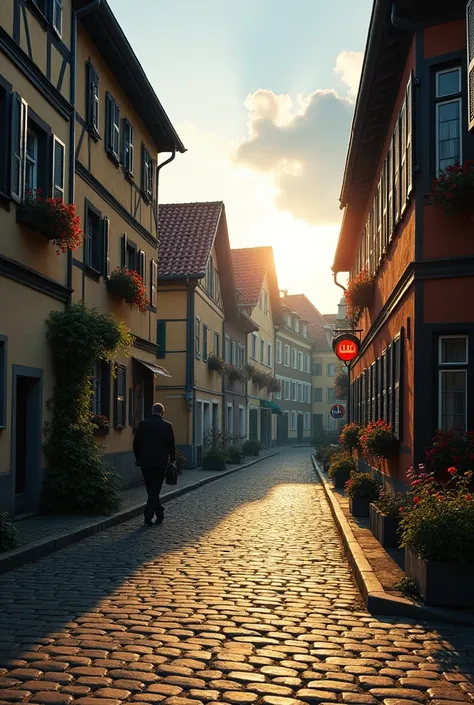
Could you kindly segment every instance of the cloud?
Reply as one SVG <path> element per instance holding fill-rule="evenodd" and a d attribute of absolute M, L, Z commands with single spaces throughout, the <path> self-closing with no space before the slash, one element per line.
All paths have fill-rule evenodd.
<path fill-rule="evenodd" d="M 275 204 L 279 210 L 290 212 L 295 217 L 308 223 L 318 225 L 336 223 L 340 221 L 338 202 L 353 109 L 353 104 L 332 90 L 318 90 L 306 96 L 299 96 L 295 104 L 288 95 L 278 95 L 268 90 L 261 89 L 247 97 L 245 104 L 249 113 L 249 138 L 238 147 L 234 156 L 234 162 L 258 172 L 272 175 L 277 189 Z"/>
<path fill-rule="evenodd" d="M 336 58 L 335 73 L 338 74 L 341 80 L 348 88 L 348 97 L 355 99 L 359 86 L 363 61 L 363 52 L 347 51 L 341 51 Z"/>

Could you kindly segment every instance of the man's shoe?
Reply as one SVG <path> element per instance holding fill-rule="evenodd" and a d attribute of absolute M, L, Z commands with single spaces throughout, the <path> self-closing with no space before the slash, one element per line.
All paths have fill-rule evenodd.
<path fill-rule="evenodd" d="M 153 521 L 151 520 L 145 519 L 144 521 L 144 525 L 147 526 L 153 526 Z"/>
<path fill-rule="evenodd" d="M 155 525 L 160 525 L 163 523 L 164 519 L 164 514 L 162 515 L 158 515 L 156 516 Z"/>

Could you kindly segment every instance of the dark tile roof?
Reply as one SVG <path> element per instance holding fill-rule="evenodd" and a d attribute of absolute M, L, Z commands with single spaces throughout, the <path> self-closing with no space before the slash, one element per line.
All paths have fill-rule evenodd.
<path fill-rule="evenodd" d="M 203 202 L 199 203 L 159 204 L 159 238 L 158 277 L 200 276 L 204 274 L 224 207 L 223 202 Z"/>
<path fill-rule="evenodd" d="M 308 329 L 313 341 L 318 348 L 330 349 L 327 343 L 325 333 L 323 329 L 328 323 L 325 318 L 303 293 L 298 295 L 286 295 L 283 300 L 286 303 L 304 319 L 308 322 Z"/>
<path fill-rule="evenodd" d="M 258 303 L 259 296 L 267 269 L 273 264 L 273 250 L 271 246 L 262 247 L 235 249 L 231 250 L 234 275 L 240 304 L 255 305 Z"/>

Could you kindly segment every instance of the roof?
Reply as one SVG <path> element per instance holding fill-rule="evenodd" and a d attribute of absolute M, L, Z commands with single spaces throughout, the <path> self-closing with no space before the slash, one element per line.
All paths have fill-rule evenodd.
<path fill-rule="evenodd" d="M 92 11 L 88 11 L 89 0 L 73 0 L 74 8 L 82 25 L 107 63 L 113 74 L 142 120 L 153 140 L 159 152 L 186 152 L 185 148 L 160 102 L 139 61 L 116 18 L 106 0 L 101 0 L 97 8 Z"/>
<path fill-rule="evenodd" d="M 324 320 L 325 320 L 327 324 L 334 324 L 337 319 L 337 314 L 323 314 L 322 316 Z"/>
<path fill-rule="evenodd" d="M 284 301 L 304 319 L 308 322 L 308 330 L 314 343 L 317 348 L 330 349 L 327 342 L 325 333 L 323 329 L 328 323 L 318 310 L 304 294 L 298 294 L 294 295 L 288 295 L 284 297 Z"/>
<path fill-rule="evenodd" d="M 159 204 L 159 243 L 158 278 L 200 278 L 204 276 L 208 260 L 224 209 L 223 201 L 214 202 L 168 204 Z"/>
<path fill-rule="evenodd" d="M 280 324 L 282 320 L 280 295 L 272 246 L 264 246 L 260 247 L 235 249 L 231 249 L 233 271 L 238 294 L 239 306 L 257 306 L 260 293 L 266 274 L 268 274 L 272 312 L 275 323 Z"/>

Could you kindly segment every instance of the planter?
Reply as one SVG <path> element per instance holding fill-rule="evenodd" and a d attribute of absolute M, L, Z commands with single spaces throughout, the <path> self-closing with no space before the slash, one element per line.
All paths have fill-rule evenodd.
<path fill-rule="evenodd" d="M 243 458 L 231 458 L 226 461 L 228 465 L 229 464 L 234 464 L 232 465 L 238 464 L 242 464 L 243 460 Z"/>
<path fill-rule="evenodd" d="M 474 593 L 473 589 L 474 579 L 474 564 L 446 563 L 421 559 L 409 549 L 405 548 L 405 572 L 407 576 L 413 579 L 426 605 L 448 606 L 455 607 L 474 607 Z"/>
<path fill-rule="evenodd" d="M 105 436 L 109 434 L 110 430 L 109 428 L 98 428 L 94 429 L 94 435 L 99 436 Z"/>
<path fill-rule="evenodd" d="M 370 501 L 366 499 L 360 498 L 349 498 L 349 506 L 352 516 L 357 517 L 369 517 L 369 511 Z"/>
<path fill-rule="evenodd" d="M 23 225 L 40 234 L 49 240 L 54 240 L 57 235 L 57 233 L 52 230 L 48 223 L 47 219 L 32 211 L 25 209 L 17 208 L 16 217 L 16 222 Z"/>
<path fill-rule="evenodd" d="M 332 479 L 335 488 L 340 489 L 345 488 L 345 484 L 350 478 L 350 470 L 346 471 L 340 471 L 336 473 Z"/>
<path fill-rule="evenodd" d="M 388 516 L 382 513 L 374 504 L 370 504 L 370 509 L 369 513 L 370 519 L 370 530 L 374 536 L 384 548 L 399 548 L 400 538 L 398 534 L 398 530 L 400 521 L 398 518 Z"/>
<path fill-rule="evenodd" d="M 218 471 L 225 470 L 226 466 L 226 459 L 216 458 L 212 457 L 204 457 L 203 462 L 203 469 L 206 470 Z"/>

